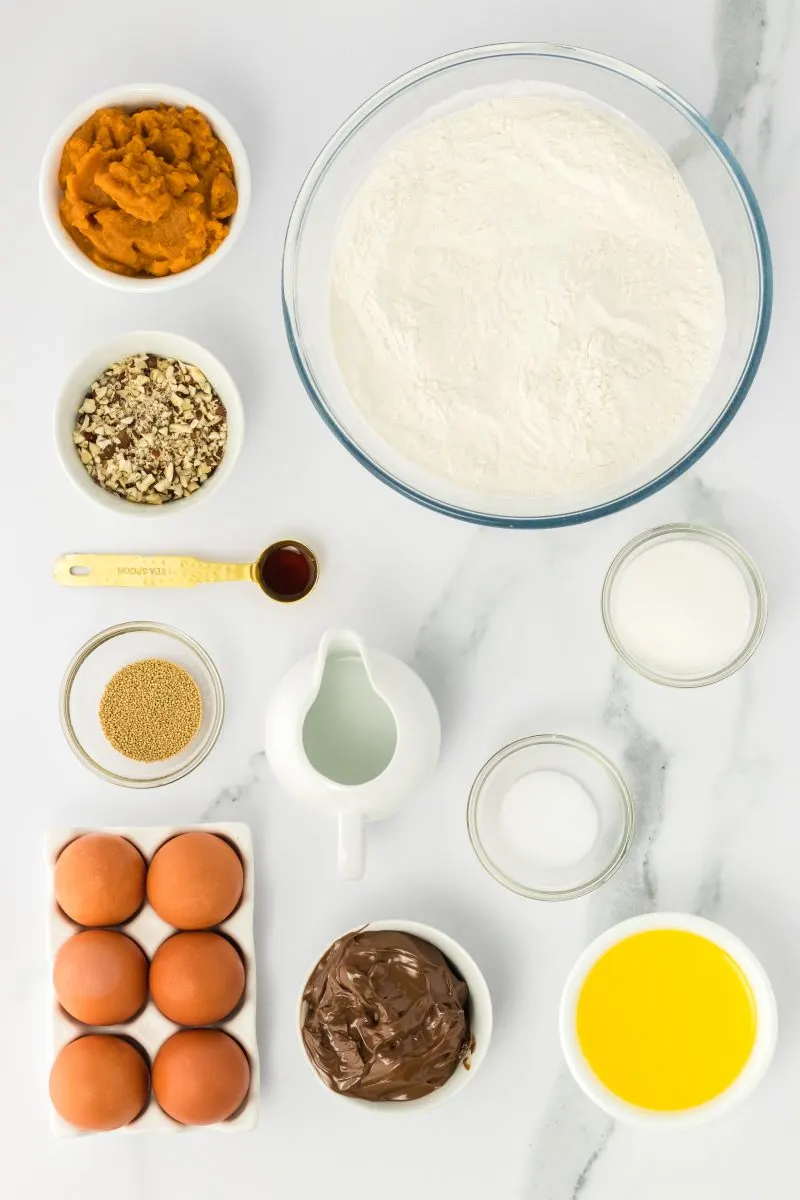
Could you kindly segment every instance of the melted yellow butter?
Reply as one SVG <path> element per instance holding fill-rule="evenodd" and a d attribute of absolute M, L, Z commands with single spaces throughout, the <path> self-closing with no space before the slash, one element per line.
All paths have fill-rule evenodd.
<path fill-rule="evenodd" d="M 700 1105 L 719 1095 L 736 1079 L 750 1056 L 756 1036 L 756 1006 L 749 983 L 734 959 L 712 941 L 685 930 L 655 929 L 630 936 L 607 951 L 589 972 L 580 993 L 577 1009 L 577 1032 L 580 1046 L 595 1075 L 614 1094 L 633 1105 L 657 1111 L 676 1111 Z"/>

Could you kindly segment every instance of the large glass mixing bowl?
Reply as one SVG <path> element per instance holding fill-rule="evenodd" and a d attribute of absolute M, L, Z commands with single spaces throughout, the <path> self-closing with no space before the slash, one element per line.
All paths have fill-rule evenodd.
<path fill-rule="evenodd" d="M 374 95 L 341 126 L 313 164 L 296 201 L 287 232 L 283 265 L 283 304 L 289 342 L 300 377 L 321 416 L 358 461 L 395 490 L 432 509 L 470 522 L 507 527 L 544 527 L 580 523 L 618 510 L 656 492 L 696 462 L 729 424 L 750 388 L 764 349 L 771 313 L 772 277 L 767 235 L 754 194 L 731 152 L 690 105 L 664 85 L 635 68 L 593 52 L 545 44 L 512 44 L 484 47 L 446 56 L 409 72 Z M 453 112 L 487 96 L 543 85 L 577 89 L 622 112 L 661 145 L 673 160 L 697 206 L 715 253 L 724 286 L 727 328 L 718 364 L 696 407 L 661 453 L 636 471 L 600 489 L 555 497 L 495 496 L 457 486 L 404 458 L 372 428 L 351 396 L 339 370 L 330 331 L 330 289 L 332 252 L 338 227 L 350 201 L 389 144 L 437 115 Z"/>

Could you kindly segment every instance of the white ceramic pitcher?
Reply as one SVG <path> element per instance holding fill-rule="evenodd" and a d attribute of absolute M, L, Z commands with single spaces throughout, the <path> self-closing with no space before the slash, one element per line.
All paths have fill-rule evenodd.
<path fill-rule="evenodd" d="M 435 702 L 422 680 L 403 662 L 381 651 L 367 649 L 361 638 L 351 631 L 329 631 L 323 636 L 317 652 L 292 668 L 275 690 L 267 711 L 265 749 L 272 771 L 285 791 L 321 814 L 338 819 L 338 869 L 342 878 L 360 879 L 364 869 L 366 822 L 389 816 L 437 763 L 440 744 L 440 722 Z"/>

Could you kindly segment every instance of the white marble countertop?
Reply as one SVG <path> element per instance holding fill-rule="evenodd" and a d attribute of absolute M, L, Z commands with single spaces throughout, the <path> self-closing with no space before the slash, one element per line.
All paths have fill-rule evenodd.
<path fill-rule="evenodd" d="M 3 318 L 0 329 L 6 455 L 1 476 L 8 557 L 3 592 L 3 830 L 0 972 L 2 1194 L 12 1200 L 210 1200 L 214 1198 L 433 1200 L 442 1193 L 470 1200 L 742 1200 L 791 1194 L 795 1178 L 800 1051 L 798 734 L 793 678 L 800 669 L 796 492 L 798 471 L 797 338 L 800 29 L 790 0 L 675 0 L 659 6 L 632 0 L 300 0 L 286 4 L 233 0 L 214 8 L 180 0 L 140 0 L 129 10 L 85 0 L 81 5 L 16 5 L 4 21 L 0 79 L 5 181 L 0 193 Z M 314 155 L 342 118 L 382 83 L 429 57 L 463 46 L 510 39 L 566 41 L 618 55 L 665 80 L 701 108 L 738 153 L 762 203 L 774 251 L 776 284 L 772 334 L 757 382 L 731 428 L 693 472 L 645 504 L 591 526 L 541 533 L 479 531 L 416 508 L 370 477 L 340 448 L 315 414 L 293 370 L 280 318 L 279 275 L 282 239 L 293 197 Z M 59 1142 L 48 1131 L 49 1006 L 42 835 L 49 825 L 190 822 L 211 818 L 252 824 L 259 867 L 257 907 L 262 1074 L 261 1127 L 248 1135 L 106 1136 Z M 752 945 L 773 978 L 783 1019 L 778 1054 L 766 1081 L 745 1107 L 706 1129 L 658 1134 L 615 1126 L 583 1099 L 565 1072 L 556 1038 L 557 1001 L 567 969 L 588 939 L 617 919 L 657 907 L 713 915 Z M 148 300 L 116 293 L 86 281 L 55 253 L 37 215 L 36 176 L 45 141 L 68 110 L 94 90 L 140 78 L 184 84 L 226 112 L 249 147 L 254 176 L 253 206 L 241 241 L 224 265 L 196 285 Z M 347 927 L 383 915 L 437 924 L 465 943 L 485 971 L 495 1001 L 496 1035 L 479 1078 L 456 1099 L 417 1122 L 401 1124 L 330 1102 L 303 1062 L 293 1025 L 297 991 L 315 954 Z M 245 396 L 250 433 L 235 477 L 208 510 L 145 527 L 105 513 L 69 487 L 50 448 L 53 402 L 68 367 L 101 339 L 135 327 L 173 329 L 205 343 L 227 363 Z M 443 718 L 443 756 L 434 778 L 397 817 L 370 830 L 368 876 L 355 886 L 334 878 L 334 830 L 318 826 L 276 789 L 261 751 L 263 707 L 276 679 L 332 625 L 342 624 L 416 665 L 436 696 Z M 635 795 L 639 826 L 632 854 L 612 882 L 584 901 L 546 906 L 508 894 L 485 874 L 470 850 L 465 827 L 466 792 L 484 758 L 516 735 L 552 730 L 584 736 L 619 762 Z M 759 561 L 771 589 L 771 623 L 760 651 L 743 674 L 708 690 L 677 693 L 648 684 L 617 664 L 600 626 L 599 591 L 606 564 L 628 536 L 663 520 L 703 520 L 733 532 Z M 59 731 L 55 701 L 62 671 L 77 646 L 97 629 L 134 616 L 162 620 L 188 630 L 208 648 L 224 676 L 229 709 L 219 746 L 200 771 L 166 790 L 138 794 L 102 784 L 73 759 Z M 253 587 L 157 593 L 59 591 L 49 577 L 53 558 L 67 550 L 179 551 L 245 558 L 288 530 L 322 549 L 324 577 L 314 599 L 293 610 L 269 605 Z"/>

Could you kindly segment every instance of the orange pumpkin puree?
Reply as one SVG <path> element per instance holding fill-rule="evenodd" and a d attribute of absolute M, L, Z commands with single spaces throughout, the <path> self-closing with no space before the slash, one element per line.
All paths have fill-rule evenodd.
<path fill-rule="evenodd" d="M 195 109 L 162 106 L 129 113 L 120 108 L 98 109 L 68 140 L 63 150 L 58 179 L 63 193 L 59 211 L 63 225 L 80 248 L 98 266 L 125 276 L 160 277 L 181 272 L 195 265 L 217 249 L 226 236 L 238 199 L 231 156 L 204 116 Z"/>

